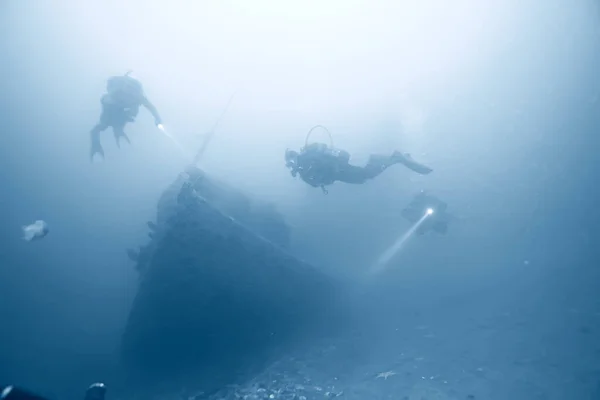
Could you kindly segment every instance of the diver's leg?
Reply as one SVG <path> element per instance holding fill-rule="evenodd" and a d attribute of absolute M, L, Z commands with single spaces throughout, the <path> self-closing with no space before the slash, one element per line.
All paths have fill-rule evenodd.
<path fill-rule="evenodd" d="M 100 121 L 90 132 L 91 139 L 91 143 L 90 158 L 93 160 L 95 153 L 99 154 L 104 159 L 104 152 L 100 142 L 100 133 L 108 128 L 108 125 Z"/>
<path fill-rule="evenodd" d="M 396 150 L 391 157 L 395 163 L 400 163 L 415 172 L 419 174 L 425 175 L 431 173 L 433 170 L 429 167 L 423 164 L 417 162 L 407 153 L 402 153 Z"/>
<path fill-rule="evenodd" d="M 113 126 L 113 131 L 117 146 L 118 147 L 120 148 L 120 139 L 123 138 L 128 144 L 132 144 L 131 143 L 128 137 L 125 133 L 124 130 L 125 124 L 120 124 L 116 126 Z"/>
<path fill-rule="evenodd" d="M 373 168 L 363 167 L 353 166 L 355 165 L 346 164 L 343 168 L 339 169 L 336 175 L 336 180 L 342 182 L 352 184 L 362 184 L 380 174 L 382 170 L 377 171 Z"/>
<path fill-rule="evenodd" d="M 92 129 L 90 133 L 91 137 L 91 144 L 90 157 L 92 161 L 95 154 L 99 154 L 104 159 L 104 152 L 100 142 L 100 133 L 107 129 L 111 124 L 113 114 L 109 96 L 105 94 L 101 99 L 102 110 L 98 124 Z"/>
<path fill-rule="evenodd" d="M 389 156 L 371 155 L 367 164 L 363 167 L 355 166 L 347 163 L 342 167 L 338 171 L 336 180 L 347 183 L 357 184 L 361 184 L 378 176 L 390 166 L 400 162 Z"/>
<path fill-rule="evenodd" d="M 400 162 L 406 165 L 406 160 L 405 156 L 400 157 L 395 154 L 391 156 L 375 155 L 371 155 L 366 166 L 360 167 L 347 164 L 338 171 L 339 178 L 337 179 L 343 182 L 361 184 L 368 180 L 375 178 L 389 167 Z"/>

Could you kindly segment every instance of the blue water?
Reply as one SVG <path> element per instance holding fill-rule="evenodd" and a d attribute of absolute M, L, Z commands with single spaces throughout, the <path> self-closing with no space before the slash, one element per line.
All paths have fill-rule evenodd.
<path fill-rule="evenodd" d="M 0 113 L 1 118 L 0 169 L 0 383 L 18 383 L 56 399 L 80 396 L 91 381 L 115 379 L 119 342 L 139 277 L 124 252 L 145 242 L 148 220 L 154 220 L 159 196 L 189 161 L 155 126 L 146 110 L 126 129 L 133 143 L 118 150 L 109 131 L 102 136 L 106 160 L 89 162 L 89 131 L 97 121 L 107 77 L 133 70 L 175 137 L 193 152 L 217 120 L 233 91 L 239 93 L 219 125 L 201 166 L 205 171 L 276 205 L 292 229 L 292 251 L 336 277 L 361 282 L 370 265 L 410 227 L 399 213 L 417 191 L 425 188 L 443 199 L 458 217 L 446 235 L 414 237 L 391 262 L 373 300 L 380 303 L 368 329 L 339 338 L 340 351 L 314 359 L 310 374 L 325 387 L 336 368 L 345 367 L 344 395 L 353 398 L 391 398 L 396 395 L 431 398 L 600 399 L 600 312 L 598 254 L 598 135 L 600 124 L 600 12 L 597 2 L 511 1 L 485 6 L 464 0 L 449 7 L 441 1 L 409 2 L 250 2 L 66 1 L 56 4 L 7 0 L 0 4 Z M 320 123 L 332 130 L 336 145 L 349 151 L 358 164 L 370 154 L 402 148 L 435 169 L 425 178 L 395 167 L 365 185 L 334 184 L 326 195 L 291 177 L 283 164 L 284 149 L 301 147 L 307 129 Z M 50 224 L 46 239 L 32 243 L 21 240 L 21 226 L 41 218 Z M 352 386 L 388 370 L 397 371 L 393 377 L 370 380 L 368 389 L 352 391 Z M 307 345 L 314 349 L 337 345 L 332 341 Z M 427 367 L 410 364 L 419 358 Z"/>

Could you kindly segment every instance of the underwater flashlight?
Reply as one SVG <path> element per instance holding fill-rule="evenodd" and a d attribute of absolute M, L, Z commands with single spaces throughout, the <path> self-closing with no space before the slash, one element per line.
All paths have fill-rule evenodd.
<path fill-rule="evenodd" d="M 157 127 L 159 130 L 164 131 L 164 126 L 162 124 L 158 124 Z"/>
<path fill-rule="evenodd" d="M 434 212 L 433 208 L 428 208 L 426 211 L 426 215 L 432 215 Z"/>

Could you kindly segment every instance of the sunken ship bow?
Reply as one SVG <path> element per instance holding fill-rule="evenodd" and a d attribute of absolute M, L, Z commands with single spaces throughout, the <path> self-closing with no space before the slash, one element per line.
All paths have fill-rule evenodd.
<path fill-rule="evenodd" d="M 333 304 L 336 287 L 327 275 L 289 254 L 290 230 L 283 218 L 270 204 L 255 200 L 193 168 L 186 171 L 166 190 L 159 201 L 156 224 L 150 223 L 150 242 L 135 252 L 129 252 L 131 258 L 135 258 L 140 276 L 139 285 L 124 332 L 121 349 L 122 361 L 125 368 L 141 376 L 170 374 L 205 368 L 221 368 L 230 372 L 244 367 L 244 360 L 265 360 L 296 338 L 324 324 L 329 306 Z"/>

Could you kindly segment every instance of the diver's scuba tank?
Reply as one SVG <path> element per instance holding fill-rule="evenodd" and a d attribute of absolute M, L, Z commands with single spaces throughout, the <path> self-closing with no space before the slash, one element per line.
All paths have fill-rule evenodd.
<path fill-rule="evenodd" d="M 350 153 L 347 152 L 347 151 L 340 149 L 336 149 L 337 157 L 343 164 L 348 163 L 350 159 Z"/>
<path fill-rule="evenodd" d="M 303 152 L 310 150 L 316 153 L 320 153 L 337 158 L 341 163 L 345 163 L 349 162 L 350 155 L 347 151 L 340 149 L 335 148 L 332 135 L 326 127 L 322 125 L 314 125 L 308 132 L 305 139 L 305 146 L 300 150 Z M 310 142 L 311 134 L 317 129 L 321 129 L 325 132 L 329 139 L 329 145 L 321 142 Z"/>
<path fill-rule="evenodd" d="M 107 81 L 106 91 L 110 95 L 116 97 L 117 100 L 129 102 L 132 99 L 142 97 L 144 92 L 141 82 L 132 76 L 130 76 L 131 72 L 130 70 L 124 75 L 110 77 Z"/>
<path fill-rule="evenodd" d="M 316 154 L 318 153 L 332 157 L 334 157 L 346 162 L 350 160 L 350 155 L 347 151 L 330 146 L 324 143 L 317 142 L 313 142 L 301 148 L 301 153 L 311 153 Z"/>

